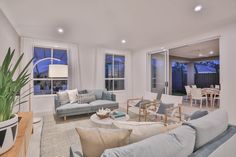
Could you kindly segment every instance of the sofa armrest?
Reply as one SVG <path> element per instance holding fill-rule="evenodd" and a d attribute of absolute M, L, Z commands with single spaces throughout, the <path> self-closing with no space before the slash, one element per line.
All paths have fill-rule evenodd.
<path fill-rule="evenodd" d="M 72 145 L 70 148 L 70 157 L 83 157 L 83 155 L 80 149 L 79 145 Z"/>
<path fill-rule="evenodd" d="M 116 101 L 116 95 L 112 93 L 111 95 L 112 101 Z"/>

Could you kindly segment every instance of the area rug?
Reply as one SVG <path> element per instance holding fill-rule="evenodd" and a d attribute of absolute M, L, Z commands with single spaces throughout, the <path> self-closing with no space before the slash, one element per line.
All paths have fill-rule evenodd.
<path fill-rule="evenodd" d="M 80 144 L 79 136 L 74 128 L 79 127 L 96 127 L 96 125 L 91 122 L 89 118 L 90 118 L 91 114 L 79 116 L 76 116 L 68 117 L 66 121 L 63 120 L 63 118 L 59 118 L 54 115 L 54 114 L 50 113 L 43 116 L 43 125 L 41 141 L 41 157 L 69 157 L 69 150 L 70 146 L 74 144 Z M 137 120 L 138 116 L 137 115 L 133 113 L 129 113 L 130 119 L 131 120 Z M 123 109 L 118 109 L 124 111 L 126 111 Z"/>
<path fill-rule="evenodd" d="M 96 125 L 91 122 L 89 118 L 90 118 L 91 114 L 84 115 L 80 116 L 76 116 L 68 117 L 66 121 L 63 120 L 63 118 L 59 118 L 54 115 L 54 114 L 50 113 L 50 114 L 43 115 L 43 125 L 41 141 L 41 152 L 40 150 L 41 157 L 69 157 L 69 150 L 70 146 L 76 144 L 80 145 L 79 135 L 77 133 L 75 129 L 77 127 L 96 127 Z M 138 121 L 138 116 L 135 111 L 131 111 L 129 112 L 130 120 L 134 121 Z M 197 110 L 200 108 L 184 107 L 183 108 L 183 112 L 185 113 L 189 113 L 193 111 L 193 110 Z M 125 106 L 121 106 L 123 107 L 118 110 L 125 112 L 126 112 Z"/>

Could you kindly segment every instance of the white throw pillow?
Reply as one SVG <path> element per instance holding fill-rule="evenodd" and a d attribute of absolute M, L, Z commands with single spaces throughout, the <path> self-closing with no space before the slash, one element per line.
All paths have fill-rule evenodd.
<path fill-rule="evenodd" d="M 77 97 L 78 95 L 78 90 L 76 89 L 72 89 L 74 90 L 67 90 L 68 95 L 69 97 L 70 103 L 74 103 L 78 101 Z"/>
<path fill-rule="evenodd" d="M 196 130 L 196 137 L 195 150 L 199 148 L 205 144 L 212 140 L 216 137 L 221 134 L 227 129 L 228 125 L 228 116 L 227 112 L 221 109 L 218 109 L 210 113 L 205 116 L 198 119 L 192 120 L 185 123 L 185 125 L 189 125 L 190 126 Z"/>
<path fill-rule="evenodd" d="M 158 134 L 163 133 L 170 130 L 170 129 L 174 129 L 175 127 L 171 125 L 169 126 L 165 126 L 161 123 L 155 122 L 141 122 L 123 121 L 114 121 L 113 123 L 115 127 L 122 129 L 131 129 L 132 131 L 132 132 L 130 136 L 130 143 L 134 143 L 142 140 L 147 138 Z M 176 127 L 178 126 L 177 124 Z"/>

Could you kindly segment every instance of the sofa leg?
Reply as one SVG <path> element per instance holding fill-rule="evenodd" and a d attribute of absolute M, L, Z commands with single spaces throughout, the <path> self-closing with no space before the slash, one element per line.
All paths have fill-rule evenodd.
<path fill-rule="evenodd" d="M 68 120 L 67 119 L 65 115 L 64 117 L 64 121 Z"/>

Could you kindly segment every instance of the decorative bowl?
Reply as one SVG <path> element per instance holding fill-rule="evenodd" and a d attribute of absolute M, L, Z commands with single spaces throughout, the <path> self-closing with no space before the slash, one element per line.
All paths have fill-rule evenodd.
<path fill-rule="evenodd" d="M 109 109 L 105 109 L 105 110 L 103 109 L 99 109 L 96 113 L 96 114 L 100 119 L 104 119 L 109 117 L 110 115 L 111 110 Z"/>

